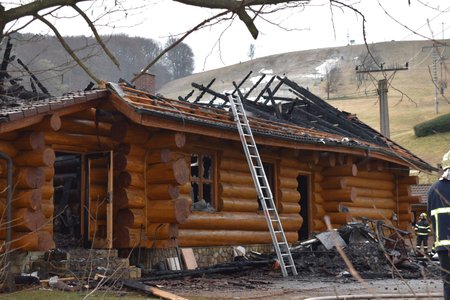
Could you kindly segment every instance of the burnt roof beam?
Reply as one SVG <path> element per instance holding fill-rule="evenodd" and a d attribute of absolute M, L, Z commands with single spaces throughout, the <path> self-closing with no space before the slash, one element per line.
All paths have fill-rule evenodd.
<path fill-rule="evenodd" d="M 216 78 L 213 78 L 206 87 L 207 88 L 203 90 L 201 90 L 201 92 L 193 102 L 194 103 L 195 103 L 199 102 L 205 93 L 206 93 L 206 89 L 208 89 L 211 87 L 214 82 L 215 82 Z"/>

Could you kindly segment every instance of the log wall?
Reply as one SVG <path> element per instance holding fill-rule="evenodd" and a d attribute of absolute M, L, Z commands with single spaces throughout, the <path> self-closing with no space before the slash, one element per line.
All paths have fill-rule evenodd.
<path fill-rule="evenodd" d="M 0 149 L 13 157 L 14 165 L 13 235 L 15 247 L 27 250 L 47 250 L 54 247 L 52 221 L 53 215 L 54 173 L 55 150 L 83 154 L 93 152 L 114 150 L 114 194 L 113 200 L 114 248 L 132 248 L 138 246 L 151 248 L 174 246 L 176 239 L 182 247 L 272 243 L 263 214 L 258 209 L 257 195 L 245 157 L 240 143 L 164 130 L 149 130 L 138 126 L 122 117 L 96 114 L 95 108 L 69 116 L 45 118 L 41 123 L 20 132 L 0 135 Z M 263 160 L 274 164 L 275 181 L 273 193 L 286 235 L 291 243 L 308 237 L 298 237 L 299 230 L 306 221 L 313 232 L 327 229 L 323 220 L 325 214 L 330 217 L 332 225 L 336 227 L 350 220 L 366 217 L 385 220 L 390 225 L 397 215 L 394 225 L 410 230 L 411 213 L 410 204 L 419 200 L 411 195 L 410 186 L 418 180 L 402 172 L 391 172 L 386 163 L 374 160 L 368 161 L 347 155 L 314 151 L 284 150 L 266 147 L 260 151 Z M 198 149 L 216 153 L 217 164 L 214 212 L 192 211 L 190 176 L 190 154 Z M 107 165 L 92 161 L 89 183 L 91 193 L 89 210 L 94 217 L 90 225 L 90 235 L 104 238 L 106 227 L 106 205 L 101 201 L 107 197 Z M 6 193 L 6 169 L 1 161 L 0 188 L 0 213 L 4 212 Z M 310 195 L 299 195 L 297 177 L 301 174 L 310 176 Z M 303 208 L 299 204 L 302 196 L 309 197 L 308 220 L 303 220 L 300 214 Z M 0 243 L 5 240 L 4 227 L 0 227 Z"/>

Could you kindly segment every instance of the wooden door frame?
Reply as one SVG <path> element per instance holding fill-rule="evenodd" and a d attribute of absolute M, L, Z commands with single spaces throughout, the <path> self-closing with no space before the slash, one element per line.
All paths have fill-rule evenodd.
<path fill-rule="evenodd" d="M 85 247 L 91 247 L 93 241 L 89 242 L 89 209 L 90 203 L 89 190 L 90 182 L 89 177 L 90 173 L 89 158 L 97 158 L 102 155 L 109 154 L 109 162 L 107 166 L 108 170 L 107 196 L 106 213 L 106 230 L 107 228 L 105 248 L 112 249 L 113 245 L 113 173 L 113 168 L 114 164 L 113 157 L 113 150 L 108 150 L 106 151 L 99 151 L 82 154 L 81 159 L 83 168 L 82 177 L 82 184 L 84 184 L 84 189 L 82 189 L 82 196 L 84 200 L 83 206 L 85 211 L 82 215 L 82 225 L 83 243 Z"/>

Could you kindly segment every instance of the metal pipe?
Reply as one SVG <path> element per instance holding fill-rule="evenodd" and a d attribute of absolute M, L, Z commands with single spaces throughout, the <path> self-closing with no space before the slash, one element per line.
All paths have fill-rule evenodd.
<path fill-rule="evenodd" d="M 339 299 L 344 300 L 357 299 L 357 300 L 374 299 L 430 299 L 431 296 L 433 299 L 438 298 L 444 298 L 442 293 L 417 293 L 413 294 L 412 293 L 408 294 L 370 294 L 348 295 L 344 295 L 324 296 L 318 297 L 306 298 L 303 300 L 337 300 Z"/>
<path fill-rule="evenodd" d="M 12 177 L 13 163 L 11 157 L 5 153 L 1 151 L 0 152 L 0 158 L 6 160 L 7 162 L 7 187 L 8 191 L 7 192 L 6 215 L 7 220 L 6 221 L 6 252 L 7 254 L 10 246 L 11 238 L 11 230 L 12 208 L 12 197 L 13 175 Z"/>

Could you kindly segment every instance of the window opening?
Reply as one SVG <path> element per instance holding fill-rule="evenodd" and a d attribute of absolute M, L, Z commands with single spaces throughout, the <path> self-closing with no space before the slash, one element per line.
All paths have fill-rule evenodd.
<path fill-rule="evenodd" d="M 193 209 L 197 210 L 214 211 L 214 197 L 213 188 L 214 180 L 213 176 L 214 172 L 213 167 L 213 155 L 208 154 L 195 153 L 191 155 L 191 195 L 193 203 Z"/>

